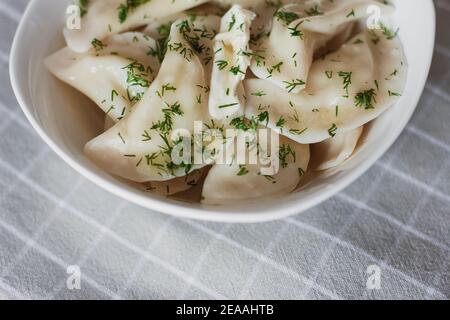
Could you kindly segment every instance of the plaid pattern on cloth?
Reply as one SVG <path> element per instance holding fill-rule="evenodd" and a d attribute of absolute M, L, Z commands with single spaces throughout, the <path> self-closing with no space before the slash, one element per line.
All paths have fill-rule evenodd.
<path fill-rule="evenodd" d="M 48 148 L 36 134 L 23 115 L 12 92 L 8 73 L 9 53 L 14 33 L 28 0 L 0 0 L 0 299 L 77 299 L 163 299 L 167 298 L 212 299 L 243 298 L 256 299 L 350 299 L 355 298 L 448 299 L 450 295 L 450 31 L 450 3 L 446 0 L 436 0 L 438 33 L 433 65 L 427 86 L 415 115 L 400 138 L 384 157 L 355 183 L 333 198 L 302 214 L 276 222 L 252 225 L 228 225 L 184 220 L 150 211 L 125 202 L 89 182 L 69 167 Z M 69 290 L 67 284 L 68 274 L 67 266 L 78 265 L 81 271 L 81 289 Z M 380 290 L 367 287 L 370 265 L 381 271 Z"/>

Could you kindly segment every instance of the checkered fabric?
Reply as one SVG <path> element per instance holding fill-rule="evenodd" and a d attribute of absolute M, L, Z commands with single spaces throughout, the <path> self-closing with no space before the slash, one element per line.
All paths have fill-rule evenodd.
<path fill-rule="evenodd" d="M 433 65 L 427 86 L 414 117 L 393 147 L 361 178 L 341 193 L 311 210 L 284 220 L 256 225 L 232 225 L 189 221 L 150 211 L 128 203 L 104 191 L 79 175 L 52 152 L 36 134 L 21 112 L 11 88 L 8 72 L 9 54 L 14 33 L 28 0 L 0 0 L 0 299 L 34 298 L 53 299 L 162 299 L 169 298 L 204 299 L 248 298 L 253 299 L 350 299 L 354 298 L 449 299 L 450 292 L 450 1 L 436 0 L 438 33 Z M 67 284 L 67 266 L 78 265 L 81 271 L 81 289 L 69 290 Z M 381 281 L 379 290 L 367 285 L 370 267 L 381 270 Z"/>

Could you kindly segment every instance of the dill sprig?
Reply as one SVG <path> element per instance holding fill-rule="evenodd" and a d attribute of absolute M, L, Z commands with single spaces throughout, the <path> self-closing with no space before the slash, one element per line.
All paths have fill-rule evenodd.
<path fill-rule="evenodd" d="M 118 9 L 119 13 L 118 14 L 120 23 L 124 23 L 126 20 L 128 16 L 129 12 L 143 4 L 144 4 L 152 0 L 126 0 L 126 2 L 125 3 L 120 5 Z"/>
<path fill-rule="evenodd" d="M 368 90 L 362 91 L 356 94 L 355 99 L 355 105 L 358 107 L 363 107 L 367 110 L 368 109 L 373 109 L 374 107 L 373 105 L 376 101 L 376 93 L 374 89 L 370 89 Z"/>
<path fill-rule="evenodd" d="M 128 86 L 127 90 L 128 98 L 131 102 L 135 102 L 140 101 L 143 95 L 143 92 L 133 95 L 131 94 L 129 89 L 132 87 L 136 87 L 147 88 L 150 86 L 150 81 L 146 78 L 148 78 L 150 69 L 145 67 L 144 65 L 136 61 L 133 61 L 128 65 L 121 69 L 127 70 L 127 82 Z"/>
<path fill-rule="evenodd" d="M 164 24 L 160 26 L 159 26 L 157 30 L 160 36 L 160 38 L 156 41 L 156 45 L 155 48 L 150 47 L 148 52 L 147 55 L 152 56 L 158 58 L 159 62 L 162 63 L 166 53 L 170 34 L 171 23 L 167 23 L 169 24 Z"/>
<path fill-rule="evenodd" d="M 332 137 L 334 137 L 336 134 L 338 129 L 337 125 L 333 123 L 331 127 L 328 130 L 329 135 Z"/>
<path fill-rule="evenodd" d="M 79 0 L 78 2 L 78 6 L 80 9 L 80 17 L 83 17 L 87 14 L 88 10 L 89 0 Z"/>
<path fill-rule="evenodd" d="M 286 145 L 284 144 L 280 146 L 278 154 L 279 156 L 280 164 L 282 168 L 286 168 L 287 167 L 289 163 L 288 162 L 289 157 L 291 157 L 293 161 L 291 162 L 295 162 L 296 160 L 296 154 L 294 149 L 289 145 Z"/>
<path fill-rule="evenodd" d="M 397 35 L 399 31 L 399 28 L 394 31 L 395 30 L 391 29 L 382 23 L 380 23 L 380 27 L 383 33 L 383 34 L 386 38 L 386 39 L 390 40 L 394 39 Z"/>
<path fill-rule="evenodd" d="M 286 85 L 286 90 L 287 88 L 289 93 L 296 89 L 298 86 L 302 86 L 306 84 L 303 80 L 297 79 L 294 80 L 289 82 L 290 81 L 283 81 Z"/>
<path fill-rule="evenodd" d="M 164 119 L 162 120 L 157 121 L 159 122 L 153 124 L 151 128 L 153 130 L 158 130 L 161 134 L 165 135 L 169 134 L 173 127 L 173 117 L 179 115 L 177 116 L 181 116 L 185 113 L 181 110 L 181 106 L 179 102 L 175 102 L 174 104 L 170 105 L 165 102 L 167 108 L 163 108 L 162 111 L 164 115 Z"/>
<path fill-rule="evenodd" d="M 96 38 L 94 38 L 91 42 L 91 44 L 96 51 L 100 51 L 106 47 L 107 47 L 107 45 L 103 43 L 103 42 Z"/>
<path fill-rule="evenodd" d="M 235 127 L 236 129 L 246 131 L 252 130 L 256 130 L 260 124 L 265 123 L 266 127 L 269 121 L 269 112 L 265 111 L 259 114 L 255 117 L 248 119 L 243 116 L 242 117 L 234 118 L 230 123 L 230 125 Z"/>
<path fill-rule="evenodd" d="M 234 26 L 236 23 L 236 15 L 234 14 L 233 13 L 230 21 L 228 25 L 228 31 L 231 31 Z"/>
<path fill-rule="evenodd" d="M 290 24 L 294 21 L 298 19 L 299 19 L 299 15 L 294 12 L 291 12 L 280 10 L 276 12 L 275 11 L 274 16 L 277 20 L 277 21 L 281 21 L 285 23 L 285 25 L 289 25 Z"/>
<path fill-rule="evenodd" d="M 350 72 L 340 71 L 337 75 L 343 79 L 343 87 L 346 92 L 346 97 L 348 97 L 348 89 L 352 82 L 352 72 Z"/>
<path fill-rule="evenodd" d="M 249 173 L 249 171 L 245 165 L 239 165 L 239 172 L 236 174 L 239 176 L 243 176 Z"/>
<path fill-rule="evenodd" d="M 315 6 L 307 10 L 305 10 L 305 13 L 309 16 L 313 16 L 321 15 L 325 14 L 321 11 L 320 10 L 317 4 Z"/>
<path fill-rule="evenodd" d="M 299 28 L 303 22 L 304 21 L 300 21 L 299 23 L 292 27 L 289 27 L 288 30 L 290 31 L 290 35 L 293 37 L 298 37 L 302 40 L 304 39 L 304 35 L 303 31 L 299 29 Z"/>
<path fill-rule="evenodd" d="M 217 61 L 216 62 L 217 67 L 218 65 L 219 70 L 222 70 L 228 66 L 228 62 L 224 60 L 219 60 Z"/>

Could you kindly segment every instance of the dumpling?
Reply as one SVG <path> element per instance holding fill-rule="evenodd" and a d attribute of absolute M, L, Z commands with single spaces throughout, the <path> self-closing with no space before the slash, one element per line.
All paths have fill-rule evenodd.
<path fill-rule="evenodd" d="M 156 42 L 151 38 L 141 33 L 130 32 L 110 37 L 105 42 L 94 41 L 90 50 L 83 54 L 75 53 L 66 47 L 47 58 L 45 62 L 48 69 L 57 77 L 92 99 L 97 105 L 115 121 L 122 119 L 129 112 L 131 108 L 144 94 L 159 71 L 160 63 L 157 58 L 147 54 L 151 48 L 155 48 Z"/>
<path fill-rule="evenodd" d="M 236 4 L 222 18 L 220 34 L 215 37 L 214 44 L 214 63 L 212 71 L 211 84 L 211 90 L 209 98 L 209 110 L 210 114 L 214 119 L 219 120 L 234 119 L 232 118 L 244 115 L 244 98 L 245 94 L 243 84 L 244 79 L 251 60 L 251 52 L 249 48 L 250 32 L 250 28 L 252 21 L 256 15 L 252 12 L 244 9 Z"/>
<path fill-rule="evenodd" d="M 298 142 L 306 144 L 317 143 L 339 134 L 355 129 L 374 119 L 398 101 L 404 89 L 407 72 L 407 62 L 400 42 L 394 32 L 385 27 L 383 30 L 365 31 L 351 39 L 337 51 L 317 60 L 312 66 L 308 79 L 306 89 L 298 94 L 291 94 L 266 80 L 252 79 L 244 81 L 247 98 L 246 116 L 251 117 L 267 111 L 268 115 L 267 123 L 269 127 Z"/>
<path fill-rule="evenodd" d="M 166 51 L 167 44 L 172 24 L 176 21 L 181 21 L 188 20 L 192 26 L 192 30 L 190 32 L 191 42 L 196 45 L 197 53 L 205 68 L 205 72 L 209 80 L 213 63 L 213 41 L 216 35 L 219 32 L 221 17 L 212 14 L 192 13 L 181 12 L 181 13 L 153 23 L 149 24 L 144 31 L 144 33 L 158 40 L 157 43 L 156 49 L 149 52 L 152 55 L 158 57 L 161 62 L 164 58 L 164 55 Z"/>
<path fill-rule="evenodd" d="M 86 155 L 100 167 L 111 173 L 136 182 L 164 181 L 183 176 L 205 165 L 192 165 L 190 160 L 177 162 L 173 157 L 174 151 L 179 150 L 183 155 L 187 148 L 183 148 L 193 134 L 195 121 L 202 121 L 206 124 L 209 120 L 207 107 L 208 93 L 208 85 L 203 65 L 197 54 L 198 39 L 193 37 L 191 24 L 186 20 L 179 20 L 172 25 L 166 54 L 162 65 L 159 74 L 143 97 L 133 108 L 131 113 L 106 132 L 88 143 L 85 148 Z"/>
<path fill-rule="evenodd" d="M 315 170 L 320 171 L 338 167 L 348 159 L 353 154 L 363 132 L 363 127 L 359 127 L 359 128 L 340 134 L 319 143 L 311 145 L 311 152 L 315 165 Z"/>
<path fill-rule="evenodd" d="M 143 26 L 153 21 L 167 17 L 207 2 L 210 0 L 178 0 L 174 1 L 162 0 L 136 0 L 132 1 L 128 0 L 89 0 L 87 6 L 83 10 L 81 22 L 81 28 L 72 30 L 66 28 L 64 31 L 65 38 L 68 45 L 73 51 L 80 52 L 85 52 L 89 50 L 92 42 L 95 39 L 102 41 L 107 37 Z"/>
<path fill-rule="evenodd" d="M 271 132 L 268 144 L 262 142 L 261 136 L 256 137 L 258 143 L 251 143 L 246 148 L 251 149 L 257 153 L 262 160 L 252 164 L 239 164 L 236 156 L 231 157 L 232 161 L 231 164 L 217 164 L 212 167 L 207 176 L 204 183 L 202 195 L 202 204 L 217 205 L 233 204 L 246 201 L 252 201 L 259 198 L 265 198 L 285 195 L 291 192 L 296 188 L 307 169 L 310 156 L 309 146 L 299 144 L 287 138 Z M 276 169 L 268 173 L 263 172 L 269 162 L 273 163 L 274 157 L 278 162 L 278 172 Z M 237 147 L 233 145 L 229 146 L 228 152 L 233 153 L 236 148 L 242 152 L 242 144 L 238 143 Z M 248 158 L 251 151 L 247 149 L 247 160 Z M 273 145 L 274 141 L 278 141 L 278 145 Z"/>
<path fill-rule="evenodd" d="M 391 11 L 390 7 L 371 0 L 349 0 L 335 1 L 323 0 L 321 1 L 309 1 L 299 4 L 289 4 L 279 9 L 274 16 L 273 26 L 270 32 L 262 35 L 254 47 L 255 57 L 252 62 L 251 67 L 252 72 L 259 78 L 269 81 L 288 92 L 297 93 L 305 88 L 310 68 L 315 52 L 324 47 L 337 36 L 346 33 L 353 22 L 369 17 L 368 7 L 375 4 L 380 8 L 382 14 Z"/>

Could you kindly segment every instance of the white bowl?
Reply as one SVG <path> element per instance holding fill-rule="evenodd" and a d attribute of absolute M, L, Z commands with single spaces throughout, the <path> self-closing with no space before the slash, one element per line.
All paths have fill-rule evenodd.
<path fill-rule="evenodd" d="M 435 33 L 435 13 L 432 0 L 392 0 L 393 4 L 397 7 L 395 22 L 400 28 L 400 35 L 408 59 L 409 69 L 407 85 L 401 100 L 387 112 L 373 122 L 364 142 L 353 157 L 337 170 L 326 172 L 310 182 L 300 190 L 280 199 L 252 203 L 234 207 L 214 207 L 188 203 L 160 197 L 156 195 L 138 190 L 130 184 L 112 177 L 98 168 L 83 155 L 83 147 L 87 141 L 99 134 L 103 126 L 103 119 L 97 109 L 82 106 L 91 102 L 50 75 L 44 66 L 43 59 L 63 46 L 62 31 L 64 23 L 64 13 L 68 1 L 42 0 L 32 0 L 23 16 L 13 43 L 10 64 L 10 74 L 13 87 L 18 100 L 24 112 L 32 125 L 48 145 L 72 167 L 94 183 L 120 197 L 146 208 L 186 218 L 228 222 L 257 222 L 277 219 L 299 213 L 331 197 L 358 178 L 383 155 L 399 136 L 413 113 L 423 90 L 430 67 L 434 45 Z"/>

